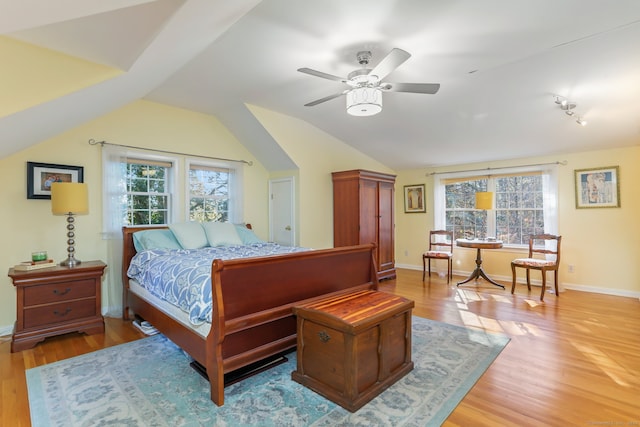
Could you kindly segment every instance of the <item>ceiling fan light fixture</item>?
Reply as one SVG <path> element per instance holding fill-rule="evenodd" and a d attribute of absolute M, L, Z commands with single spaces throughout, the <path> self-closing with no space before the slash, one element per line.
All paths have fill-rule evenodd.
<path fill-rule="evenodd" d="M 371 116 L 380 113 L 382 110 L 382 91 L 376 87 L 358 87 L 360 88 L 355 88 L 346 94 L 346 107 L 348 114 L 355 116 Z"/>

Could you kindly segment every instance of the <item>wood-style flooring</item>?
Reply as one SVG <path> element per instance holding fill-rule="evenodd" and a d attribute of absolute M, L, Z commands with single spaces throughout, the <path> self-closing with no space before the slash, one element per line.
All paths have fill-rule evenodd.
<path fill-rule="evenodd" d="M 534 287 L 529 296 L 525 285 L 517 285 L 515 296 L 510 294 L 510 283 L 505 291 L 483 281 L 455 287 L 456 276 L 450 284 L 435 275 L 422 283 L 422 272 L 399 269 L 397 279 L 382 281 L 379 289 L 415 300 L 415 315 L 471 328 L 477 328 L 508 335 L 511 341 L 445 422 L 444 426 L 640 426 L 640 301 L 636 299 L 567 290 L 558 298 L 552 293 L 546 294 L 544 303 L 539 302 L 539 288 Z M 106 319 L 106 333 L 101 335 L 70 334 L 45 340 L 32 349 L 12 354 L 7 336 L 0 343 L 0 426 L 30 426 L 25 370 L 37 366 L 141 338 L 142 334 L 130 324 L 117 319 Z"/>

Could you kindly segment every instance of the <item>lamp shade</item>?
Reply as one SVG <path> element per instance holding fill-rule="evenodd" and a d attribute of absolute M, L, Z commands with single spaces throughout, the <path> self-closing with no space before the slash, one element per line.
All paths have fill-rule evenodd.
<path fill-rule="evenodd" d="M 346 94 L 346 105 L 348 114 L 355 116 L 371 116 L 377 114 L 382 111 L 382 92 L 380 89 L 373 87 L 360 87 L 352 90 Z"/>
<path fill-rule="evenodd" d="M 482 210 L 489 210 L 493 208 L 493 192 L 475 192 L 475 208 Z"/>
<path fill-rule="evenodd" d="M 82 214 L 88 214 L 88 188 L 87 184 L 81 183 L 56 182 L 51 184 L 51 191 L 52 213 L 55 215 Z"/>

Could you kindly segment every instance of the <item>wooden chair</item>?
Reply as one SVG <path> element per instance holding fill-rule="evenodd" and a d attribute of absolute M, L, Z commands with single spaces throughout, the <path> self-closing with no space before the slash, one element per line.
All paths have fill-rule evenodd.
<path fill-rule="evenodd" d="M 431 259 L 436 259 L 447 260 L 448 271 L 447 272 L 447 284 L 452 277 L 453 241 L 453 232 L 444 230 L 432 230 L 429 234 L 429 249 L 423 255 L 423 282 L 425 279 L 427 259 L 428 263 L 429 278 L 431 274 Z"/>
<path fill-rule="evenodd" d="M 560 262 L 561 236 L 546 234 L 540 234 L 529 236 L 529 250 L 527 258 L 514 259 L 511 263 L 512 275 L 512 286 L 511 293 L 514 293 L 516 281 L 516 267 L 526 268 L 526 278 L 528 289 L 531 292 L 530 277 L 530 269 L 538 270 L 542 272 L 542 287 L 540 299 L 543 302 L 546 286 L 546 271 L 554 271 L 555 293 L 559 297 L 558 284 L 558 270 Z"/>

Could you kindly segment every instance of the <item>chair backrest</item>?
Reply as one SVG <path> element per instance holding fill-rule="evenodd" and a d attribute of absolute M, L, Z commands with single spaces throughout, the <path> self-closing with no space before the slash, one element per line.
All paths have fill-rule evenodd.
<path fill-rule="evenodd" d="M 529 258 L 534 258 L 536 254 L 541 255 L 546 259 L 554 258 L 556 264 L 559 264 L 560 260 L 561 242 L 562 236 L 558 236 L 549 234 L 540 234 L 536 235 L 530 235 L 529 240 Z"/>
<path fill-rule="evenodd" d="M 431 230 L 429 237 L 429 250 L 453 252 L 453 232 L 445 230 Z"/>

